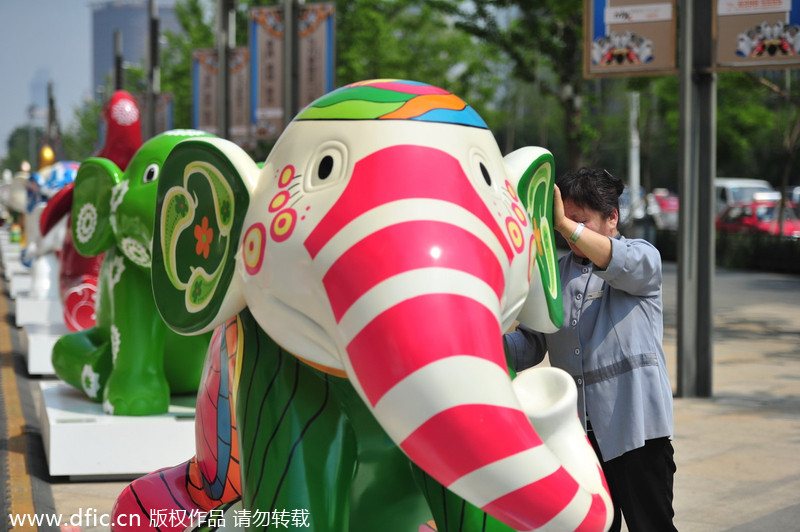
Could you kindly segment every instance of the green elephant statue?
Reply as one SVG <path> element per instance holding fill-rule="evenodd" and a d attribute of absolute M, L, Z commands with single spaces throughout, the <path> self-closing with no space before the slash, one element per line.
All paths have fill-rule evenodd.
<path fill-rule="evenodd" d="M 96 325 L 92 328 L 62 336 L 53 346 L 52 361 L 56 374 L 69 384 L 83 391 L 91 400 L 102 401 L 104 413 L 116 415 L 156 415 L 168 411 L 171 394 L 193 393 L 197 392 L 210 333 L 188 338 L 169 329 L 156 308 L 151 285 L 151 254 L 159 172 L 170 150 L 184 139 L 211 136 L 195 130 L 173 130 L 158 135 L 142 145 L 123 172 L 114 162 L 104 158 L 89 158 L 81 164 L 74 186 L 72 238 L 79 253 L 88 257 L 105 254 L 99 276 L 96 306 Z"/>

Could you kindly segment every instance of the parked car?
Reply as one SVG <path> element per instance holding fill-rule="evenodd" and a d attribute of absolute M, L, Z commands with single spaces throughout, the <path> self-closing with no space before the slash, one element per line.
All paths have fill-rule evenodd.
<path fill-rule="evenodd" d="M 735 203 L 725 207 L 716 219 L 716 229 L 721 232 L 736 233 L 748 232 L 778 235 L 779 231 L 778 217 L 780 197 L 780 192 L 756 193 L 752 201 Z M 787 202 L 784 209 L 783 236 L 795 239 L 800 239 L 800 220 L 794 203 Z"/>
<path fill-rule="evenodd" d="M 737 178 L 715 178 L 715 187 L 716 211 L 718 214 L 728 206 L 737 203 L 747 203 L 752 201 L 754 194 L 764 192 L 771 192 L 775 191 L 768 181 L 759 179 Z"/>
<path fill-rule="evenodd" d="M 648 197 L 648 201 L 655 202 L 657 209 L 653 209 L 653 215 L 657 229 L 678 230 L 679 201 L 678 196 L 670 192 L 664 188 L 656 188 Z"/>

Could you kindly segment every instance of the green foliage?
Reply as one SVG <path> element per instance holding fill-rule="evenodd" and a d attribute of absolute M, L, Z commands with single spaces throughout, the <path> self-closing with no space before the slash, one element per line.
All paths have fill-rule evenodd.
<path fill-rule="evenodd" d="M 499 72 L 492 70 L 499 58 L 496 50 L 454 27 L 442 12 L 431 6 L 429 2 L 417 0 L 339 0 L 337 4 L 337 85 L 343 85 L 364 79 L 381 78 L 411 79 L 443 87 L 459 95 L 474 107 L 490 125 L 500 123 L 507 115 L 501 109 L 490 107 L 499 81 Z"/>
<path fill-rule="evenodd" d="M 189 128 L 193 127 L 192 104 L 193 100 L 192 89 L 192 51 L 201 48 L 210 48 L 215 46 L 213 21 L 209 21 L 203 3 L 199 0 L 180 0 L 174 4 L 176 17 L 183 30 L 182 35 L 166 31 L 165 36 L 167 43 L 162 49 L 161 92 L 173 93 L 174 109 L 173 123 L 175 128 Z"/>
<path fill-rule="evenodd" d="M 103 105 L 98 102 L 87 102 L 81 107 L 75 110 L 75 120 L 63 135 L 63 146 L 66 160 L 83 161 L 98 150 L 99 127 Z"/>
<path fill-rule="evenodd" d="M 14 129 L 9 136 L 7 142 L 7 156 L 0 161 L 0 167 L 14 171 L 20 170 L 21 165 L 25 160 L 31 164 L 31 168 L 35 170 L 38 164 L 38 155 L 44 136 L 44 131 L 42 127 L 24 125 Z"/>
<path fill-rule="evenodd" d="M 582 0 L 475 0 L 467 3 L 457 0 L 435 0 L 430 3 L 454 18 L 457 27 L 501 51 L 510 62 L 513 78 L 529 86 L 534 85 L 533 95 L 538 99 L 528 103 L 535 112 L 556 105 L 560 108 L 560 116 L 549 114 L 544 118 L 551 130 L 559 131 L 563 137 L 563 156 L 553 149 L 564 170 L 576 168 L 583 163 L 588 138 L 594 131 L 583 122 L 584 81 L 582 69 Z"/>
<path fill-rule="evenodd" d="M 763 169 L 759 163 L 765 144 L 769 144 L 768 151 L 775 153 L 773 148 L 781 146 L 781 131 L 776 131 L 777 114 L 765 105 L 770 98 L 768 91 L 744 73 L 732 72 L 718 75 L 717 138 L 717 158 L 718 176 L 763 178 Z"/>
<path fill-rule="evenodd" d="M 675 75 L 628 78 L 583 79 L 583 0 L 336 0 L 336 85 L 382 77 L 411 79 L 442 86 L 464 98 L 488 123 L 505 153 L 524 145 L 542 145 L 555 153 L 558 173 L 582 165 L 605 167 L 624 177 L 628 172 L 628 92 L 640 92 L 639 128 L 643 187 L 666 187 L 676 192 L 679 172 L 680 104 L 679 78 Z M 800 71 L 717 73 L 717 175 L 765 178 L 774 184 L 800 185 L 800 162 L 795 154 L 800 146 Z M 174 95 L 174 127 L 192 127 L 192 50 L 215 47 L 216 0 L 177 0 L 174 10 L 183 32 L 165 34 L 166 44 L 162 46 L 161 91 Z M 79 160 L 96 142 L 99 105 L 86 105 L 77 112 L 77 122 L 64 132 L 64 152 Z M 239 46 L 248 44 L 249 11 L 252 6 L 283 4 L 282 0 L 236 0 L 236 41 Z M 21 126 L 10 139 L 5 167 L 16 168 L 28 155 L 27 126 Z M 145 65 L 125 69 L 125 88 L 135 94 L 145 91 Z M 257 147 L 259 157 L 269 150 L 270 142 Z"/>

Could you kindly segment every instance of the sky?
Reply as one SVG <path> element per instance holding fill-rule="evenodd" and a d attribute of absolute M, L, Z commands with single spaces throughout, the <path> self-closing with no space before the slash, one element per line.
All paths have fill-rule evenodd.
<path fill-rule="evenodd" d="M 62 130 L 66 130 L 74 119 L 74 111 L 87 98 L 91 98 L 91 45 L 92 13 L 90 0 L 0 0 L 0 103 L 0 157 L 6 157 L 8 137 L 13 130 L 29 123 L 28 107 L 33 104 L 42 109 L 34 124 L 42 127 L 46 126 L 47 84 L 52 81 L 59 122 Z M 35 168 L 37 161 L 31 161 Z"/>

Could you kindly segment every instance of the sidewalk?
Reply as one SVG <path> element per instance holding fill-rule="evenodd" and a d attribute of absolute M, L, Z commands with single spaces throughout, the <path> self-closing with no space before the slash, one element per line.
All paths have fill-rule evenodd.
<path fill-rule="evenodd" d="M 713 399 L 675 398 L 675 456 L 678 468 L 675 479 L 675 523 L 679 530 L 694 532 L 718 531 L 741 532 L 785 532 L 800 530 L 800 298 L 795 306 L 766 302 L 719 310 L 715 315 Z M 675 334 L 673 329 L 665 340 L 669 367 L 675 369 Z"/>
<path fill-rule="evenodd" d="M 675 478 L 675 524 L 681 532 L 786 532 L 800 530 L 800 277 L 744 273 L 718 276 L 716 280 L 713 382 L 713 399 L 675 398 L 676 431 L 674 444 L 678 469 Z M 71 482 L 67 479 L 54 479 L 51 485 L 56 510 L 67 516 L 91 507 L 98 514 L 110 513 L 117 495 L 128 482 Z M 676 386 L 675 265 L 665 265 L 665 345 L 672 384 Z M 735 292 L 750 279 L 757 279 L 762 282 L 747 288 L 744 297 Z M 82 532 L 107 530 L 101 526 L 83 525 Z"/>

